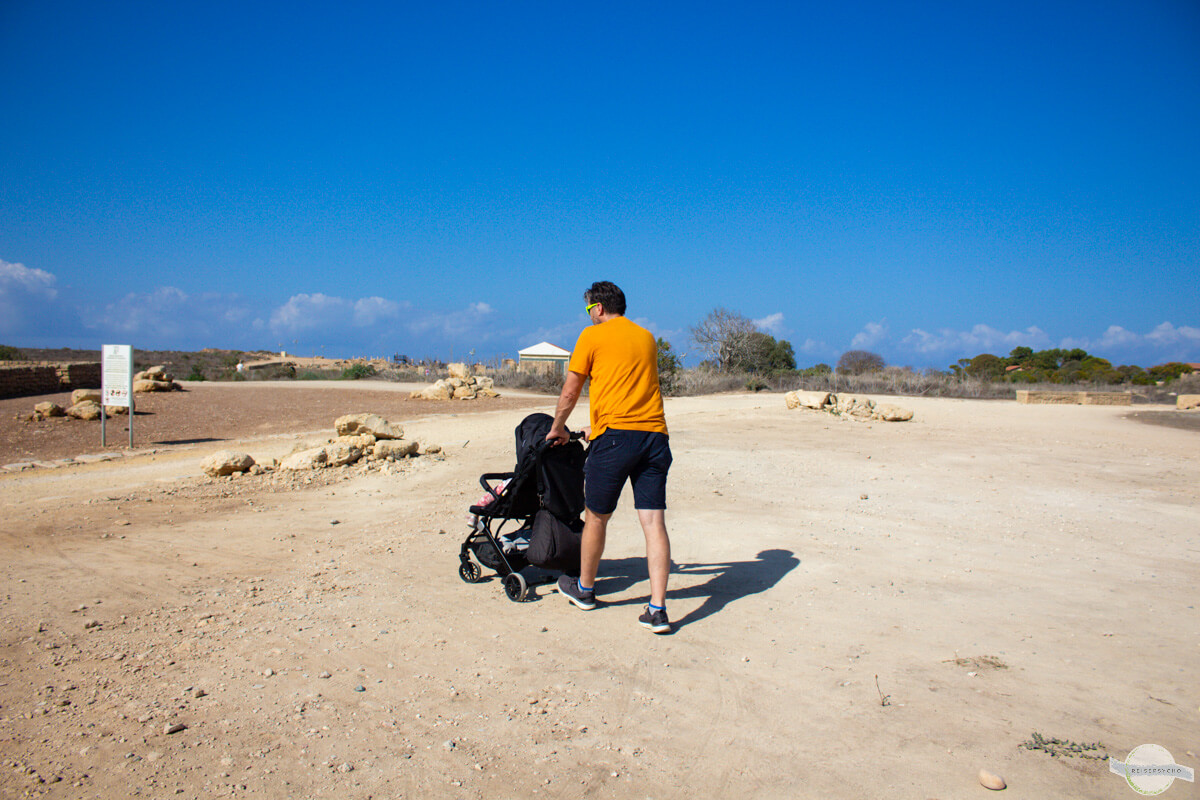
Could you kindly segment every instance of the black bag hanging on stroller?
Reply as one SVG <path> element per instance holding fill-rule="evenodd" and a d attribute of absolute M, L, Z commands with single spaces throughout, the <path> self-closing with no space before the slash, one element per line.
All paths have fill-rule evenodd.
<path fill-rule="evenodd" d="M 583 464 L 586 454 L 576 432 L 565 445 L 552 446 L 544 440 L 554 421 L 548 414 L 536 413 L 526 417 L 515 430 L 517 464 L 511 473 L 486 473 L 480 477 L 480 483 L 488 494 L 468 510 L 473 516 L 472 530 L 460 549 L 460 577 L 471 584 L 482 579 L 480 564 L 493 568 L 503 579 L 506 595 L 515 602 L 525 599 L 528 583 L 521 571 L 529 564 L 577 575 L 579 570 L 579 535 L 582 530 L 580 516 L 584 507 L 583 484 Z M 520 526 L 509 534 L 502 534 L 503 527 L 512 521 Z"/>

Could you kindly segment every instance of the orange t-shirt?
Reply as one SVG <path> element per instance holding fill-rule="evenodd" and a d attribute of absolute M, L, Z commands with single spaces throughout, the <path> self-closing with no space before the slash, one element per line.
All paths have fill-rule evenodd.
<path fill-rule="evenodd" d="M 665 419 L 657 369 L 657 349 L 655 339 L 649 331 L 620 316 L 583 330 L 570 357 L 569 370 L 590 378 L 589 403 L 593 440 L 609 428 L 668 433 Z"/>

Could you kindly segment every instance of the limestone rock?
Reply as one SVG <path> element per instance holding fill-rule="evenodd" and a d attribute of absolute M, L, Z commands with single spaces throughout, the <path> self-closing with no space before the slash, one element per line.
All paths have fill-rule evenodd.
<path fill-rule="evenodd" d="M 66 410 L 67 415 L 77 419 L 86 420 L 92 420 L 99 419 L 101 415 L 101 408 L 99 403 L 88 400 L 73 405 Z"/>
<path fill-rule="evenodd" d="M 143 393 L 173 391 L 182 388 L 172 381 L 159 381 L 147 379 L 138 379 L 133 381 L 133 389 L 134 393 Z"/>
<path fill-rule="evenodd" d="M 403 429 L 401 425 L 389 422 L 378 415 L 370 413 L 347 414 L 338 418 L 335 423 L 336 432 L 340 435 L 369 434 L 380 440 L 387 439 L 403 439 Z"/>
<path fill-rule="evenodd" d="M 210 455 L 202 461 L 201 466 L 203 472 L 211 477 L 222 477 L 238 472 L 247 472 L 255 465 L 254 459 L 249 454 L 230 450 L 221 450 Z"/>
<path fill-rule="evenodd" d="M 424 389 L 411 392 L 410 399 L 440 400 L 447 400 L 451 399 L 451 390 L 444 380 L 440 380 Z"/>
<path fill-rule="evenodd" d="M 898 421 L 908 421 L 912 419 L 913 415 L 912 411 L 895 405 L 885 404 L 875 406 L 874 418 L 883 421 L 891 422 Z"/>
<path fill-rule="evenodd" d="M 327 444 L 291 453 L 282 460 L 279 469 L 284 470 L 300 470 L 347 465 L 357 462 L 375 443 L 374 437 L 364 435 L 341 437 Z"/>
<path fill-rule="evenodd" d="M 447 365 L 449 375 L 453 378 L 465 379 L 470 377 L 471 372 L 467 364 L 463 363 L 452 363 Z"/>
<path fill-rule="evenodd" d="M 832 397 L 834 413 L 860 419 L 868 419 L 873 415 L 875 406 L 874 402 L 868 398 L 860 397 L 853 395 L 836 395 Z"/>
<path fill-rule="evenodd" d="M 154 366 L 133 375 L 133 392 L 140 393 L 180 390 L 182 388 L 166 370 L 164 366 Z"/>
<path fill-rule="evenodd" d="M 110 416 L 128 415 L 129 411 L 128 406 L 105 406 L 105 413 Z"/>
<path fill-rule="evenodd" d="M 312 469 L 327 466 L 328 456 L 325 446 L 321 446 L 291 453 L 283 458 L 279 465 L 279 470 L 296 471 Z"/>
<path fill-rule="evenodd" d="M 802 408 L 821 410 L 830 402 L 830 392 L 797 390 L 786 394 L 785 401 L 789 409 Z"/>
<path fill-rule="evenodd" d="M 35 404 L 34 412 L 38 417 L 43 419 L 51 417 L 60 417 L 65 416 L 66 412 L 61 406 L 55 403 L 46 401 Z"/>
<path fill-rule="evenodd" d="M 394 460 L 417 455 L 419 448 L 419 443 L 412 441 L 382 440 L 375 444 L 372 451 L 372 456 L 377 460 Z"/>
<path fill-rule="evenodd" d="M 1197 394 L 1177 395 L 1177 410 L 1187 410 L 1200 409 L 1200 395 Z"/>
<path fill-rule="evenodd" d="M 74 405 L 89 400 L 98 404 L 102 401 L 102 391 L 98 389 L 75 389 L 71 395 L 71 404 Z"/>
<path fill-rule="evenodd" d="M 472 376 L 465 364 L 451 365 L 462 369 L 452 369 L 450 377 L 438 381 L 425 389 L 413 391 L 410 395 L 410 399 L 447 400 L 451 399 L 464 400 L 499 397 L 501 395 L 495 390 L 493 378 Z"/>

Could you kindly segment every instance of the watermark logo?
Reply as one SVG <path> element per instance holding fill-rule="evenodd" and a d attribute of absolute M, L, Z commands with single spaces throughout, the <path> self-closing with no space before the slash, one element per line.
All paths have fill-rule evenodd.
<path fill-rule="evenodd" d="M 1134 790 L 1143 795 L 1157 795 L 1166 791 L 1177 777 L 1194 783 L 1194 769 L 1175 764 L 1171 754 L 1164 748 L 1156 744 L 1143 744 L 1131 750 L 1124 763 L 1109 757 L 1109 771 L 1122 776 Z"/>

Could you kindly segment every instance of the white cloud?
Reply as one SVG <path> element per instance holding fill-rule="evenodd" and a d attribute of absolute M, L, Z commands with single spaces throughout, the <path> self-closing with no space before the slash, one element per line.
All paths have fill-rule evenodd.
<path fill-rule="evenodd" d="M 52 274 L 40 269 L 29 268 L 19 263 L 11 263 L 0 259 L 0 294 L 6 295 L 18 291 L 48 300 L 54 299 L 57 295 L 57 291 L 54 287 L 57 278 Z"/>
<path fill-rule="evenodd" d="M 355 325 L 359 327 L 371 327 L 385 321 L 391 321 L 398 318 L 403 307 L 401 304 L 379 297 L 375 296 L 358 300 L 354 304 L 354 313 L 353 320 Z"/>
<path fill-rule="evenodd" d="M 779 337 L 788 331 L 783 327 L 784 315 L 782 312 L 777 312 L 760 319 L 753 320 L 753 323 L 758 330 Z"/>
<path fill-rule="evenodd" d="M 1158 346 L 1172 346 L 1182 344 L 1194 346 L 1200 343 L 1200 328 L 1185 326 L 1176 328 L 1169 322 L 1163 322 L 1146 335 L 1146 340 Z"/>
<path fill-rule="evenodd" d="M 414 334 L 439 337 L 454 341 L 470 340 L 481 343 L 496 339 L 502 336 L 511 335 L 511 331 L 498 329 L 491 320 L 495 313 L 491 306 L 483 302 L 475 302 L 462 309 L 443 312 L 428 310 L 412 314 L 405 323 L 405 327 Z"/>
<path fill-rule="evenodd" d="M 282 336 L 293 336 L 314 330 L 329 329 L 348 324 L 354 315 L 354 304 L 344 299 L 318 293 L 294 295 L 284 304 L 273 311 L 270 317 L 270 327 L 273 333 Z"/>
<path fill-rule="evenodd" d="M 48 272 L 18 263 L 11 263 L 0 259 L 0 333 L 7 335 L 27 332 L 29 327 L 44 323 L 58 295 L 55 276 Z"/>
<path fill-rule="evenodd" d="M 827 355 L 832 352 L 828 344 L 823 341 L 808 338 L 795 349 L 801 352 L 810 355 L 816 354 L 823 355 Z"/>
<path fill-rule="evenodd" d="M 862 331 L 855 335 L 851 342 L 851 347 L 855 349 L 874 347 L 886 339 L 888 332 L 888 327 L 885 319 L 877 323 L 873 322 L 867 323 Z"/>
<path fill-rule="evenodd" d="M 149 347 L 191 346 L 195 342 L 202 342 L 201 346 L 211 345 L 214 340 L 236 339 L 239 327 L 248 326 L 252 311 L 239 296 L 214 293 L 191 295 L 176 287 L 164 286 L 147 293 L 130 293 L 96 311 L 84 315 L 85 326 L 106 335 L 120 335 Z"/>
<path fill-rule="evenodd" d="M 1068 337 L 1058 345 L 1063 348 L 1082 348 L 1091 353 L 1119 361 L 1124 359 L 1183 360 L 1190 361 L 1200 357 L 1200 327 L 1186 326 L 1177 327 L 1169 322 L 1163 322 L 1144 334 L 1136 333 L 1118 325 L 1110 325 L 1101 337 L 1095 339 L 1086 337 Z"/>
<path fill-rule="evenodd" d="M 1050 339 L 1041 329 L 1032 326 L 1022 331 L 1005 332 L 983 324 L 977 324 L 968 331 L 957 331 L 950 329 L 940 329 L 936 334 L 915 328 L 899 342 L 901 346 L 913 352 L 924 354 L 948 354 L 967 353 L 977 355 L 983 352 L 1005 355 L 1017 346 L 1027 346 L 1037 349 L 1045 349 L 1050 346 Z"/>

